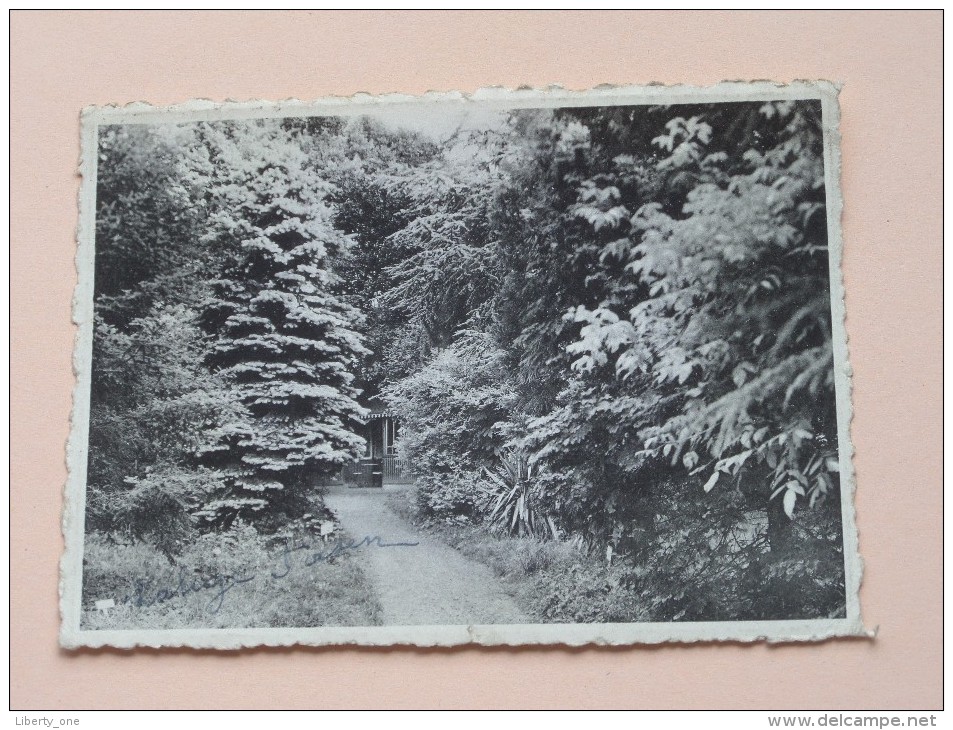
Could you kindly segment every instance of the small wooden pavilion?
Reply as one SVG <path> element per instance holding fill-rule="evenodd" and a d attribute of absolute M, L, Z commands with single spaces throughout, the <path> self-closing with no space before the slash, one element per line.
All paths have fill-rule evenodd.
<path fill-rule="evenodd" d="M 396 413 L 390 410 L 383 400 L 376 396 L 369 399 L 365 405 L 371 411 L 364 421 L 364 430 L 363 435 L 367 443 L 364 458 L 345 466 L 342 472 L 342 480 L 347 484 L 354 486 L 381 486 L 385 483 L 408 483 L 412 481 L 406 463 L 397 453 L 396 443 L 399 433 L 399 419 Z"/>

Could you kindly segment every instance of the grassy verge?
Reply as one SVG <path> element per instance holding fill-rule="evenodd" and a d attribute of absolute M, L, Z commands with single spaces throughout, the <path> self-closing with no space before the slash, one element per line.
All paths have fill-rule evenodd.
<path fill-rule="evenodd" d="M 445 542 L 465 555 L 490 567 L 523 610 L 539 623 L 576 623 L 633 622 L 650 620 L 637 594 L 623 586 L 622 571 L 587 553 L 574 543 L 508 536 L 490 532 L 483 527 L 450 521 L 423 521 L 416 510 L 414 489 L 410 489 L 388 495 L 388 504 L 397 513 Z"/>
<path fill-rule="evenodd" d="M 307 549 L 288 553 L 283 545 L 270 545 L 250 527 L 219 535 L 201 536 L 172 563 L 152 546 L 141 543 L 116 544 L 96 535 L 87 536 L 84 554 L 84 609 L 80 625 L 87 630 L 147 628 L 154 629 L 347 626 L 380 624 L 380 607 L 354 552 L 334 551 L 335 544 L 347 537 L 336 532 L 334 542 L 312 539 Z M 95 601 L 111 599 L 118 605 L 104 613 L 96 609 Z"/>

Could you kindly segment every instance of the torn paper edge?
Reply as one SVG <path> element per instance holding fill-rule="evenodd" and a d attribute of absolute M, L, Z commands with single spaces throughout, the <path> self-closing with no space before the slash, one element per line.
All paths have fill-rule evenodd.
<path fill-rule="evenodd" d="M 484 88 L 471 94 L 456 92 L 430 92 L 422 96 L 357 94 L 305 102 L 293 99 L 278 102 L 197 100 L 161 108 L 144 103 L 87 108 L 82 111 L 78 243 L 76 262 L 78 277 L 73 304 L 73 320 L 78 327 L 73 360 L 76 378 L 70 435 L 67 446 L 68 473 L 62 527 L 66 544 L 60 574 L 61 647 L 67 648 L 92 647 L 179 647 L 231 649 L 259 646 L 388 646 L 445 647 L 463 645 L 617 645 L 723 641 L 814 642 L 836 637 L 874 637 L 862 624 L 859 596 L 863 568 L 855 523 L 853 449 L 850 437 L 852 376 L 848 357 L 843 283 L 841 218 L 843 207 L 840 180 L 839 85 L 826 81 L 800 81 L 787 84 L 760 82 L 725 82 L 707 87 L 651 85 L 645 86 L 601 86 L 583 92 L 555 86 L 543 89 Z M 389 105 L 488 106 L 499 109 L 769 101 L 784 99 L 820 99 L 822 111 L 829 247 L 830 282 L 845 570 L 846 617 L 835 619 L 650 623 L 474 625 L 150 630 L 84 630 L 80 628 L 93 323 L 94 240 L 98 126 L 109 124 L 147 124 L 292 116 L 352 116 L 376 112 Z"/>

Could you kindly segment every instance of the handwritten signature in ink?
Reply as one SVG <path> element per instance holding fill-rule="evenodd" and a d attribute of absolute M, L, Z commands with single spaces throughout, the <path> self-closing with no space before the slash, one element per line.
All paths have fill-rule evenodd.
<path fill-rule="evenodd" d="M 183 598 L 195 593 L 213 592 L 204 609 L 211 614 L 216 614 L 222 609 L 227 595 L 237 586 L 249 583 L 261 577 L 261 573 L 255 572 L 237 574 L 217 572 L 206 576 L 195 576 L 182 568 L 177 579 L 161 585 L 147 578 L 136 579 L 133 592 L 117 602 L 139 608 L 150 607 L 177 598 Z M 387 542 L 379 536 L 366 536 L 359 540 L 338 541 L 331 546 L 319 541 L 303 541 L 287 544 L 279 557 L 278 562 L 269 574 L 272 579 L 279 580 L 284 579 L 297 567 L 309 567 L 366 547 L 391 548 L 418 546 L 419 542 Z"/>

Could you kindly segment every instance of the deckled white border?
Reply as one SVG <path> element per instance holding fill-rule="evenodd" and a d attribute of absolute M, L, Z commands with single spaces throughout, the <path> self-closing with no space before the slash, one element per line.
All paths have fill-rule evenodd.
<path fill-rule="evenodd" d="M 849 426 L 852 417 L 851 374 L 848 357 L 841 261 L 842 257 L 839 110 L 837 98 L 840 88 L 825 80 L 782 85 L 769 82 L 726 82 L 709 87 L 671 86 L 604 86 L 586 91 L 571 91 L 558 87 L 512 90 L 488 87 L 472 94 L 431 92 L 422 96 L 358 94 L 306 102 L 293 99 L 280 102 L 255 101 L 218 103 L 202 99 L 162 108 L 143 103 L 85 109 L 82 114 L 82 141 L 80 209 L 76 263 L 78 278 L 73 307 L 73 320 L 78 326 L 74 356 L 75 386 L 71 430 L 67 449 L 69 473 L 66 487 L 63 526 L 66 547 L 61 563 L 60 595 L 61 623 L 61 647 L 182 647 L 232 649 L 254 646 L 311 645 L 415 646 L 496 645 L 615 645 L 710 641 L 778 642 L 813 641 L 845 636 L 874 636 L 862 624 L 858 595 L 862 573 L 853 501 L 855 486 Z M 763 101 L 783 99 L 818 99 L 822 101 L 836 397 L 839 442 L 847 617 L 840 619 L 714 622 L 353 627 L 91 631 L 80 629 L 82 560 L 85 510 L 93 318 L 94 245 L 98 126 L 108 124 L 146 124 L 288 116 L 350 116 L 372 113 L 390 105 L 431 107 L 435 104 L 456 107 L 527 108 Z"/>

